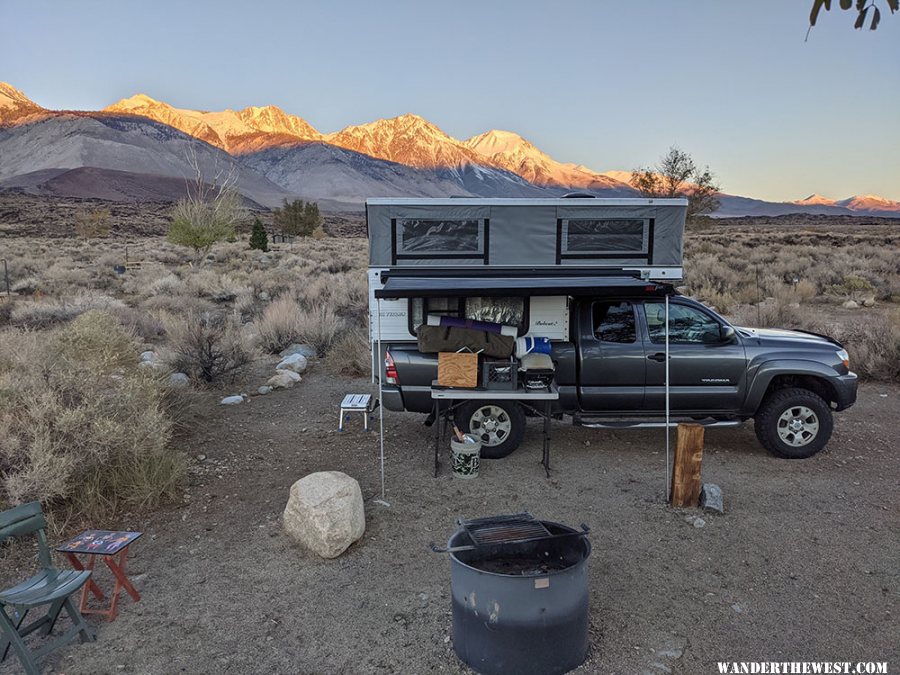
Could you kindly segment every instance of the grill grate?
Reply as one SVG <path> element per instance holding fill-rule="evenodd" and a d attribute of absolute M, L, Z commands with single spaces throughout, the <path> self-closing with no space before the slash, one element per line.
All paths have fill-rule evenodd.
<path fill-rule="evenodd" d="M 540 520 L 536 520 L 529 512 L 504 516 L 498 516 L 469 520 L 459 521 L 460 526 L 465 530 L 473 543 L 477 547 L 484 546 L 516 543 L 537 540 L 553 536 Z"/>

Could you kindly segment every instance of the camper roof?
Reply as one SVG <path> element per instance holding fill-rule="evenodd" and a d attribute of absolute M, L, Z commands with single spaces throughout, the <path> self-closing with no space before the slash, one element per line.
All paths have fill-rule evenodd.
<path fill-rule="evenodd" d="M 436 207 L 445 206 L 453 207 L 460 206 L 642 206 L 687 206 L 688 202 L 686 198 L 602 198 L 588 197 L 568 198 L 564 197 L 556 198 L 458 198 L 368 198 L 365 205 L 426 206 Z"/>

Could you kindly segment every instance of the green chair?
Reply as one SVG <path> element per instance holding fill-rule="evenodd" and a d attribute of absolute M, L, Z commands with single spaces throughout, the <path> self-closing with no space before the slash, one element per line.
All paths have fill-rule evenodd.
<path fill-rule="evenodd" d="M 40 674 L 39 660 L 55 649 L 69 643 L 78 633 L 82 642 L 95 640 L 93 631 L 73 603 L 70 596 L 80 590 L 90 577 L 90 571 L 60 571 L 53 567 L 52 561 L 45 534 L 46 522 L 39 502 L 31 502 L 0 513 L 0 543 L 11 537 L 17 537 L 36 533 L 39 547 L 40 572 L 28 580 L 0 593 L 0 662 L 4 661 L 10 648 L 15 651 L 28 675 Z M 63 607 L 71 619 L 73 625 L 68 631 L 51 642 L 34 651 L 27 648 L 22 638 L 40 628 L 46 636 L 50 634 Z M 46 615 L 23 626 L 25 618 L 31 609 L 49 605 Z"/>

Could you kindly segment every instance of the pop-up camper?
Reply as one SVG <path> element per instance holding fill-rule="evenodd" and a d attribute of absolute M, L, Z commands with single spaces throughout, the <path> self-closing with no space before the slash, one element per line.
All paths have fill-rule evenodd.
<path fill-rule="evenodd" d="M 562 198 L 558 199 L 369 199 L 366 204 L 369 252 L 370 335 L 373 345 L 380 339 L 384 342 L 416 341 L 416 327 L 427 320 L 427 314 L 454 312 L 471 319 L 516 318 L 523 335 L 535 335 L 556 340 L 568 340 L 568 300 L 573 288 L 615 284 L 640 285 L 640 281 L 674 281 L 682 278 L 683 233 L 687 206 L 686 199 L 626 199 Z M 448 306 L 446 298 L 480 298 L 467 301 L 464 307 Z M 483 301 L 487 298 L 515 298 L 507 303 Z"/>

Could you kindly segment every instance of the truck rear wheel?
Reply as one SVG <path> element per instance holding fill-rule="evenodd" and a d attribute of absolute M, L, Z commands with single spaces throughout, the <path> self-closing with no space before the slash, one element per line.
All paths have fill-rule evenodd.
<path fill-rule="evenodd" d="M 523 440 L 525 428 L 525 415 L 523 409 L 514 401 L 499 400 L 501 401 L 469 401 L 457 409 L 455 416 L 457 426 L 465 433 L 470 434 L 482 441 L 481 457 L 488 459 L 504 458 L 517 449 Z"/>
<path fill-rule="evenodd" d="M 831 436 L 833 429 L 833 418 L 831 409 L 826 401 L 812 391 L 800 388 L 788 388 L 773 392 L 762 403 L 754 419 L 755 432 L 760 443 L 775 456 L 787 459 L 801 459 L 811 457 L 824 448 Z"/>

